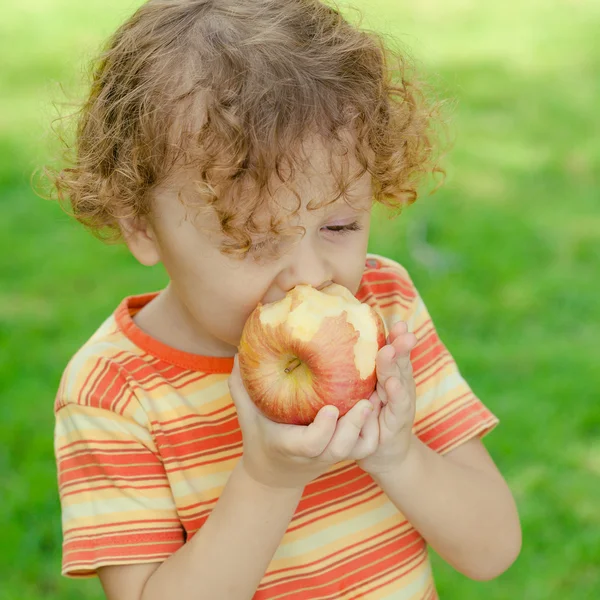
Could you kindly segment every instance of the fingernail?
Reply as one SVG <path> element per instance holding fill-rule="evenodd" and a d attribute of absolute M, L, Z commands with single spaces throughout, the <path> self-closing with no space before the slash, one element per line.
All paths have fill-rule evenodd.
<path fill-rule="evenodd" d="M 370 403 L 368 406 L 366 404 L 363 408 L 362 413 L 364 417 L 368 416 L 372 413 L 373 409 L 373 407 Z"/>
<path fill-rule="evenodd" d="M 326 417 L 331 418 L 337 418 L 338 413 L 338 409 L 336 407 L 332 406 L 328 406 L 324 407 L 323 411 Z"/>

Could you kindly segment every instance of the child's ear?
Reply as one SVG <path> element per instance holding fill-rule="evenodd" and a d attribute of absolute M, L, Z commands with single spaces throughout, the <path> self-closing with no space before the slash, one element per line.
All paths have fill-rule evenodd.
<path fill-rule="evenodd" d="M 127 246 L 135 258 L 143 265 L 148 266 L 152 266 L 160 262 L 160 254 L 155 234 L 149 221 L 143 217 L 127 218 L 119 219 L 119 225 Z"/>

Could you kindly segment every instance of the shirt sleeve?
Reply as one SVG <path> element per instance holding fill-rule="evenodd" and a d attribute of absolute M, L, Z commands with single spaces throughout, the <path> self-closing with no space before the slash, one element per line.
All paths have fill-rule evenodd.
<path fill-rule="evenodd" d="M 55 451 L 57 463 L 59 492 L 62 510 L 63 546 L 62 574 L 71 577 L 88 577 L 96 574 L 96 569 L 101 566 L 157 562 L 162 562 L 184 544 L 184 532 L 179 520 L 166 473 L 157 454 L 153 449 L 153 441 L 149 430 L 127 415 L 121 414 L 99 407 L 67 402 L 56 406 Z"/>
<path fill-rule="evenodd" d="M 428 446 L 439 453 L 444 454 L 472 438 L 481 437 L 493 429 L 499 422 L 497 418 L 476 396 L 461 375 L 454 359 L 439 337 L 426 307 L 413 285 L 406 319 L 409 330 L 417 336 L 417 343 L 411 354 L 411 358 L 417 393 L 415 421 L 413 431 Z"/>

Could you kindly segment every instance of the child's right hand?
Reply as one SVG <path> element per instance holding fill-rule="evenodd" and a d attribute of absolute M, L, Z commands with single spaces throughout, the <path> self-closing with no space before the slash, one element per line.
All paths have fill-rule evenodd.
<path fill-rule="evenodd" d="M 369 400 L 361 400 L 345 415 L 338 420 L 338 409 L 332 406 L 326 406 L 321 409 L 312 423 L 307 426 L 301 426 L 276 423 L 263 415 L 248 396 L 241 379 L 237 354 L 232 372 L 228 382 L 231 395 L 236 408 L 243 437 L 243 465 L 248 474 L 258 482 L 269 487 L 302 488 L 308 483 L 322 474 L 334 464 L 343 460 L 359 460 L 371 454 L 377 448 L 379 431 L 377 417 Z"/>

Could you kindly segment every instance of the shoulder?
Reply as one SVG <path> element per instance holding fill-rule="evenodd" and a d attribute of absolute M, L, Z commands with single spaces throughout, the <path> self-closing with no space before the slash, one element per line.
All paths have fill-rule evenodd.
<path fill-rule="evenodd" d="M 408 272 L 401 264 L 389 258 L 374 254 L 368 254 L 366 259 L 365 268 L 359 289 L 355 296 L 361 301 L 367 303 L 377 309 L 384 318 L 386 325 L 391 326 L 392 322 L 399 319 L 406 320 L 412 311 L 418 297 L 418 293 Z"/>
<path fill-rule="evenodd" d="M 77 405 L 103 409 L 122 415 L 135 409 L 136 405 L 134 387 L 132 383 L 131 373 L 145 363 L 136 348 L 121 331 L 113 313 L 71 358 L 62 375 L 54 406 L 55 414 L 68 405 Z"/>
<path fill-rule="evenodd" d="M 370 253 L 367 256 L 363 276 L 359 290 L 368 290 L 377 296 L 390 291 L 388 290 L 402 290 L 407 297 L 412 297 L 416 295 L 416 291 L 412 280 L 406 268 L 396 261 L 383 256 Z"/>

